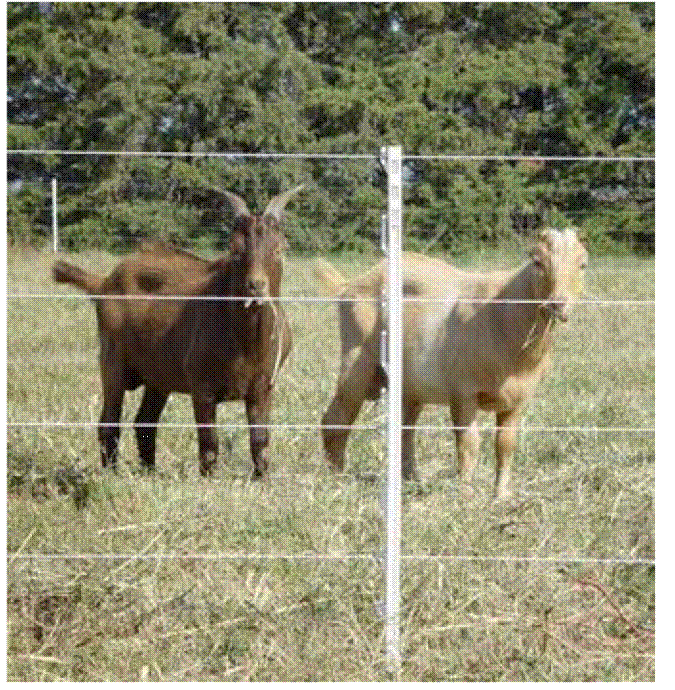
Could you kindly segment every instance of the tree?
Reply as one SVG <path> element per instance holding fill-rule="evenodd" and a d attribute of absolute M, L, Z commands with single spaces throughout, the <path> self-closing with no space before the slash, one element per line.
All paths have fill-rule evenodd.
<path fill-rule="evenodd" d="M 10 155 L 8 169 L 14 195 L 10 202 L 10 229 L 39 227 L 41 184 L 52 175 L 60 179 L 64 234 L 74 245 L 87 241 L 112 245 L 171 228 L 175 235 L 207 243 L 219 237 L 223 220 L 208 190 L 226 186 L 250 198 L 264 198 L 303 179 L 313 186 L 301 203 L 306 225 L 291 238 L 295 249 L 356 247 L 377 233 L 384 194 L 378 164 L 324 158 L 291 163 L 201 157 L 204 152 L 377 154 L 384 143 L 401 143 L 406 154 L 468 153 L 489 155 L 518 154 L 529 158 L 514 164 L 407 161 L 405 186 L 408 232 L 415 246 L 459 248 L 466 237 L 498 240 L 535 229 L 548 219 L 603 228 L 599 234 L 636 238 L 638 233 L 653 233 L 653 164 L 538 163 L 537 156 L 640 156 L 654 151 L 654 6 L 649 3 L 9 3 L 8 8 L 8 147 L 64 150 L 176 152 L 181 157 L 49 156 Z"/>

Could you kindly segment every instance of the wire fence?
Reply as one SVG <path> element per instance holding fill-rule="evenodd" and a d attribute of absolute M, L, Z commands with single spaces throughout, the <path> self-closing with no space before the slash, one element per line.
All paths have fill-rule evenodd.
<path fill-rule="evenodd" d="M 222 231 L 222 220 L 209 197 L 210 186 L 240 185 L 240 178 L 255 169 L 250 184 L 253 194 L 280 184 L 281 177 L 311 179 L 312 185 L 300 210 L 289 217 L 286 232 L 294 250 L 329 252 L 356 245 L 362 250 L 377 239 L 373 202 L 384 205 L 385 180 L 380 156 L 222 153 L 209 154 L 121 152 L 76 152 L 54 151 L 10 151 L 9 216 L 10 238 L 51 237 L 53 201 L 49 185 L 57 175 L 63 246 L 68 249 L 103 246 L 126 250 L 136 239 L 174 228 L 171 238 L 202 250 L 206 237 L 213 245 Z M 653 251 L 654 157 L 583 157 L 471 156 L 404 156 L 402 171 L 407 249 L 460 252 L 466 244 L 503 243 L 509 238 L 527 237 L 543 224 L 558 226 L 563 222 L 583 225 L 597 241 L 595 226 L 609 239 L 627 244 L 633 249 Z M 101 184 L 78 178 L 96 175 L 97 168 L 81 171 L 72 161 L 107 158 L 129 162 L 114 173 L 111 181 Z M 50 167 L 44 165 L 45 156 L 55 157 Z M 27 167 L 34 174 L 22 177 Z M 191 176 L 187 185 L 180 176 Z M 350 204 L 339 203 L 349 197 Z"/>
<path fill-rule="evenodd" d="M 636 281 L 626 274 L 626 263 L 619 267 L 592 257 L 590 293 L 575 301 L 583 316 L 582 336 L 587 342 L 575 342 L 574 334 L 564 337 L 565 364 L 555 373 L 571 377 L 572 405 L 559 399 L 562 389 L 551 381 L 534 397 L 537 402 L 551 401 L 553 410 L 543 415 L 540 407 L 519 427 L 530 456 L 544 457 L 544 470 L 529 461 L 523 471 L 534 473 L 546 488 L 551 488 L 550 477 L 562 477 L 566 488 L 556 490 L 562 504 L 579 510 L 586 502 L 595 509 L 601 505 L 599 496 L 610 503 L 609 520 L 622 525 L 619 514 L 624 508 L 628 515 L 642 515 L 636 529 L 607 539 L 607 549 L 617 549 L 614 553 L 594 556 L 587 553 L 598 548 L 596 543 L 565 545 L 564 536 L 574 515 L 563 521 L 550 510 L 542 508 L 545 493 L 520 489 L 512 524 L 495 517 L 496 533 L 531 529 L 531 537 L 521 536 L 522 553 L 461 553 L 472 546 L 464 543 L 451 554 L 452 546 L 429 548 L 418 536 L 435 518 L 439 525 L 435 538 L 444 530 L 453 532 L 449 512 L 438 505 L 437 498 L 448 498 L 442 487 L 457 489 L 457 481 L 434 469 L 419 499 L 404 483 L 401 533 L 403 548 L 397 557 L 406 564 L 538 564 L 549 567 L 616 566 L 654 567 L 656 562 L 653 552 L 653 482 L 654 434 L 653 391 L 654 313 L 653 276 L 647 263 L 640 290 L 645 294 L 634 295 Z M 84 354 L 93 354 L 90 363 L 95 366 L 95 338 L 93 310 L 80 310 L 79 304 L 92 296 L 49 291 L 44 277 L 14 274 L 10 262 L 8 280 L 8 416 L 7 421 L 10 486 L 29 487 L 34 493 L 50 481 L 58 488 L 58 470 L 69 458 L 92 457 L 93 442 L 79 442 L 85 451 L 73 447 L 78 436 L 59 436 L 100 425 L 95 416 L 99 398 L 91 378 L 83 384 L 67 370 L 49 373 L 50 381 L 38 383 L 26 369 L 32 364 L 41 377 L 47 351 L 52 353 L 52 363 L 68 369 L 87 364 Z M 377 437 L 382 435 L 386 412 L 378 405 L 366 410 L 356 425 L 322 424 L 320 418 L 333 391 L 339 363 L 336 315 L 327 311 L 333 301 L 337 306 L 348 298 L 316 296 L 316 287 L 307 283 L 307 268 L 313 257 L 344 248 L 344 234 L 322 230 L 322 239 L 300 255 L 303 267 L 295 269 L 284 273 L 285 294 L 273 300 L 289 309 L 300 343 L 307 343 L 287 366 L 287 379 L 278 383 L 283 388 L 275 404 L 278 421 L 263 426 L 283 435 L 276 448 L 281 454 L 300 452 L 305 467 L 315 467 L 308 474 L 294 472 L 290 458 L 271 474 L 269 482 L 314 478 L 323 462 L 319 439 L 297 441 L 299 436 L 316 436 L 317 431 L 348 429 L 369 434 L 374 438 L 357 437 L 350 446 L 354 475 L 338 473 L 327 477 L 344 483 L 347 476 L 364 496 L 362 510 L 379 490 L 369 492 L 364 476 L 379 486 L 384 484 L 381 446 Z M 165 537 L 162 524 L 156 525 L 157 533 L 149 543 L 133 542 L 139 551 L 128 551 L 119 543 L 116 552 L 99 553 L 88 549 L 66 551 L 77 539 L 64 538 L 65 549 L 54 546 L 55 552 L 35 549 L 32 543 L 37 533 L 29 521 L 9 540 L 8 569 L 39 562 L 92 561 L 115 561 L 118 566 L 138 561 L 155 562 L 188 559 L 272 562 L 278 560 L 304 562 L 361 561 L 383 566 L 382 524 L 362 517 L 368 536 L 361 545 L 363 551 L 349 552 L 342 546 L 335 553 L 318 545 L 310 549 L 275 549 L 273 536 L 260 551 L 217 548 L 184 552 L 171 547 L 170 539 L 153 553 Z M 415 169 L 406 184 L 405 163 L 440 165 L 483 162 L 561 164 L 581 163 L 653 165 L 653 157 L 594 159 L 590 157 L 561 158 L 450 155 L 446 156 L 404 156 L 401 189 L 422 197 L 425 170 Z M 292 178 L 298 170 L 282 168 L 285 164 L 345 161 L 362 165 L 361 179 L 373 179 L 372 166 L 380 163 L 380 156 L 292 155 L 218 153 L 203 156 L 227 163 L 234 161 L 274 163 L 282 166 L 275 174 L 277 178 Z M 423 418 L 419 425 L 396 424 L 398 433 L 413 429 L 419 432 L 420 462 L 426 457 L 451 456 L 451 440 L 442 436 L 470 428 Z M 253 426 L 236 420 L 236 412 L 226 412 L 223 421 L 210 425 L 197 425 L 176 420 L 187 412 L 182 404 L 169 409 L 165 420 L 153 425 L 174 432 L 206 426 L 243 435 Z M 8 156 L 103 156 L 199 158 L 198 154 L 174 154 L 135 152 L 8 151 Z M 451 228 L 420 232 L 404 195 L 403 214 L 406 229 L 417 229 L 412 248 L 439 248 L 442 234 L 452 234 Z M 346 205 L 354 204 L 354 217 L 369 206 L 364 225 L 372 224 L 386 208 L 384 190 L 373 183 L 374 192 L 359 200 L 349 196 Z M 308 236 L 311 220 L 317 211 L 308 201 L 299 201 L 300 208 L 290 213 L 291 234 L 298 237 Z M 590 529 L 599 544 L 610 529 L 597 514 L 583 517 L 572 539 L 583 541 L 583 529 Z M 335 197 L 326 212 L 329 226 L 344 188 L 337 182 L 328 183 L 322 171 L 316 186 L 321 192 Z M 374 246 L 354 264 L 344 267 L 353 274 L 371 267 L 379 251 Z M 341 516 L 331 528 L 333 539 L 351 537 L 356 527 Z M 613 192 L 600 202 L 605 208 L 627 200 L 615 179 L 609 179 Z M 74 417 L 84 409 L 62 392 L 67 388 L 86 399 L 89 407 L 82 420 Z M 633 200 L 653 194 L 653 187 L 638 182 L 630 191 Z M 210 480 L 201 497 L 205 498 L 220 486 L 231 487 L 231 479 Z M 638 218 L 653 212 L 651 197 L 640 208 L 632 207 L 626 213 Z M 405 587 L 403 594 L 404 613 L 410 613 L 415 588 Z M 184 509 L 199 514 L 201 492 L 197 490 Z M 611 361 L 638 364 L 622 372 L 610 371 Z M 491 265 L 492 255 L 469 258 L 468 264 Z M 178 455 L 196 455 L 191 444 L 181 440 Z M 153 295 L 152 299 L 172 300 L 207 299 L 200 297 Z M 477 206 L 464 215 L 490 217 L 489 209 Z M 119 478 L 130 490 L 141 486 L 133 476 Z M 443 298 L 415 297 L 416 302 L 443 305 Z M 437 514 L 427 512 L 422 504 L 426 491 Z M 55 214 L 57 224 L 64 221 L 49 200 L 43 209 Z M 594 353 L 587 348 L 596 337 L 605 351 Z M 481 424 L 480 434 L 486 436 L 501 426 Z M 362 238 L 378 237 L 378 230 L 360 228 Z M 528 246 L 532 232 L 528 229 L 519 240 L 520 246 Z M 499 239 L 486 233 L 499 258 Z M 102 257 L 82 255 L 92 265 L 97 265 Z M 571 220 L 584 217 L 583 211 L 568 211 Z M 77 477 L 64 491 L 76 494 Z M 115 299 L 149 299 L 145 296 L 115 296 Z M 588 357 L 597 371 L 583 370 Z M 340 496 L 348 508 L 357 499 Z M 135 424 L 124 419 L 119 425 L 126 430 Z M 324 333 L 313 342 L 311 333 L 323 329 Z M 545 553 L 552 538 L 556 553 Z M 310 482 L 314 500 L 318 494 L 317 484 Z M 217 300 L 248 299 L 217 296 L 208 297 Z M 550 199 L 555 197 L 556 184 L 550 184 Z M 617 285 L 610 284 L 616 276 L 626 278 Z M 162 475 L 147 484 L 160 486 Z M 45 306 L 34 310 L 33 303 L 45 301 Z M 585 455 L 582 443 L 589 442 L 591 449 Z M 83 358 L 63 356 L 82 351 Z M 569 473 L 564 468 L 571 459 L 574 467 Z M 312 353 L 321 363 L 311 366 Z M 556 421 L 556 411 L 567 424 Z M 82 329 L 82 334 L 73 337 L 74 329 Z M 294 494 L 283 495 L 292 504 Z M 592 187 L 602 189 L 600 178 Z M 609 311 L 602 317 L 599 310 L 606 307 Z M 396 580 L 410 575 L 398 572 Z M 459 297 L 457 302 L 477 302 Z M 403 295 L 403 304 L 414 298 Z M 398 637 L 389 642 L 398 648 Z M 397 619 L 397 635 L 403 627 Z M 485 537 L 474 535 L 477 544 Z M 192 246 L 201 248 L 197 237 Z M 168 444 L 161 457 L 169 455 Z M 48 460 L 50 453 L 60 461 Z M 245 464 L 245 450 L 239 454 Z M 534 300 L 515 300 L 527 304 Z M 416 199 L 424 207 L 425 199 Z M 601 380 L 598 371 L 609 380 Z M 245 492 L 237 504 L 249 495 Z M 54 464 L 57 472 L 49 474 Z"/>

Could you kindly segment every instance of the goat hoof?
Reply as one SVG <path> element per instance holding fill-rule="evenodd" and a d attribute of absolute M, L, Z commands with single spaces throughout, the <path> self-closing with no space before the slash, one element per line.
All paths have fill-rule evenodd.
<path fill-rule="evenodd" d="M 265 462 L 254 466 L 252 474 L 252 480 L 259 480 L 264 478 L 267 474 L 268 464 Z"/>
<path fill-rule="evenodd" d="M 200 455 L 200 459 L 199 468 L 201 476 L 206 477 L 212 476 L 217 462 L 217 452 L 209 450 Z"/>
<path fill-rule="evenodd" d="M 214 471 L 215 463 L 208 465 L 200 465 L 200 473 L 202 477 L 209 477 L 213 476 Z"/>
<path fill-rule="evenodd" d="M 326 454 L 326 460 L 331 469 L 336 473 L 342 473 L 344 470 L 344 459 L 336 459 L 329 454 Z"/>
<path fill-rule="evenodd" d="M 460 489 L 460 495 L 463 500 L 471 500 L 475 498 L 476 492 L 474 488 L 468 483 L 462 482 Z"/>
<path fill-rule="evenodd" d="M 414 470 L 410 470 L 402 469 L 402 480 L 410 482 L 419 482 L 419 478 L 418 473 Z"/>

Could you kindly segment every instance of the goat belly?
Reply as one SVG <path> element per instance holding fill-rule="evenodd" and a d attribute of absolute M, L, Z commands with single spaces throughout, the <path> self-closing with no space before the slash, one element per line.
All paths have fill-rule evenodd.
<path fill-rule="evenodd" d="M 447 384 L 444 372 L 438 361 L 437 354 L 434 350 L 420 348 L 409 353 L 404 362 L 404 394 L 412 399 L 416 399 L 427 404 L 448 404 L 451 393 Z"/>

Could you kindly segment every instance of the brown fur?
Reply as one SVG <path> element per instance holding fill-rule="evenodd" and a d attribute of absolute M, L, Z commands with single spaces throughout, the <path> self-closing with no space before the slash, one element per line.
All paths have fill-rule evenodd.
<path fill-rule="evenodd" d="M 100 361 L 103 390 L 103 409 L 98 427 L 103 467 L 115 464 L 120 432 L 119 422 L 125 391 L 145 385 L 145 392 L 134 424 L 140 457 L 144 467 L 154 468 L 157 422 L 171 392 L 191 394 L 197 425 L 201 474 L 211 474 L 217 458 L 217 439 L 214 426 L 217 403 L 230 400 L 244 400 L 250 429 L 250 445 L 255 477 L 264 475 L 268 464 L 269 422 L 274 376 L 291 348 L 291 331 L 283 308 L 268 297 L 278 297 L 282 272 L 282 257 L 286 242 L 280 228 L 280 213 L 295 189 L 273 198 L 262 216 L 251 215 L 242 199 L 230 192 L 223 192 L 235 210 L 235 223 L 231 234 L 229 255 L 210 261 L 161 241 L 143 243 L 137 252 L 127 255 L 107 277 L 99 277 L 61 260 L 53 265 L 53 280 L 73 284 L 93 296 L 96 306 L 101 349 Z M 238 300 L 194 298 L 238 297 Z"/>
<path fill-rule="evenodd" d="M 467 492 L 477 460 L 479 440 L 476 418 L 479 409 L 497 413 L 495 495 L 501 497 L 508 495 L 511 461 L 523 408 L 548 365 L 555 320 L 566 321 L 571 302 L 581 290 L 586 253 L 573 230 L 544 230 L 531 252 L 532 260 L 517 270 L 476 273 L 464 272 L 440 260 L 413 253 L 403 254 L 403 296 L 426 298 L 437 301 L 406 299 L 403 314 L 403 411 L 402 466 L 404 479 L 415 479 L 414 426 L 424 404 L 450 405 L 455 428 L 460 476 Z M 348 282 L 331 266 L 322 260 L 315 265 L 315 274 L 330 293 L 348 301 L 339 303 L 342 359 L 336 394 L 323 419 L 323 434 L 327 458 L 337 469 L 342 469 L 349 430 L 328 428 L 332 425 L 352 425 L 365 399 L 374 397 L 380 351 L 379 338 L 383 317 L 376 301 L 386 281 L 386 262 L 382 262 L 361 277 Z"/>

